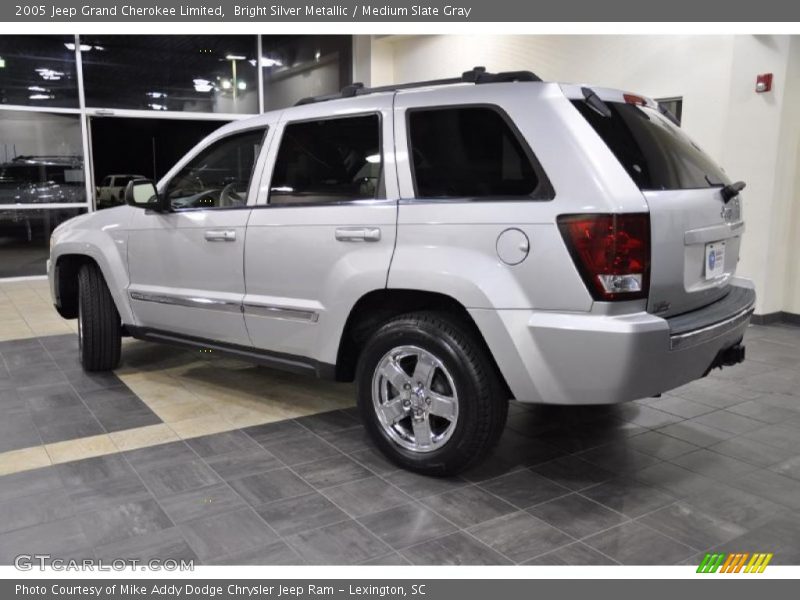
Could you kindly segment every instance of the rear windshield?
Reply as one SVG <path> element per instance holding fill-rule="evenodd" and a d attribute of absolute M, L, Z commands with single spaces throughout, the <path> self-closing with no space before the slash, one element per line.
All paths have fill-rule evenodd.
<path fill-rule="evenodd" d="M 572 100 L 575 106 L 605 142 L 641 190 L 667 190 L 705 188 L 725 185 L 730 182 L 723 170 L 694 143 L 682 130 L 654 109 L 633 104 L 614 102 L 606 102 L 612 116 L 605 117 L 581 100 Z"/>

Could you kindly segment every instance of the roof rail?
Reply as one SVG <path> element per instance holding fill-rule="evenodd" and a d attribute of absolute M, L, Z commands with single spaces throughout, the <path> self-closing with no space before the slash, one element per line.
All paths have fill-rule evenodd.
<path fill-rule="evenodd" d="M 471 70 L 466 71 L 459 77 L 415 82 L 409 83 L 368 88 L 362 83 L 358 82 L 346 86 L 338 93 L 303 98 L 294 105 L 297 106 L 362 95 L 441 85 L 448 85 L 464 83 L 485 84 L 523 81 L 532 82 L 539 82 L 543 80 L 531 71 L 512 71 L 496 73 L 487 73 L 485 67 L 477 66 Z"/>

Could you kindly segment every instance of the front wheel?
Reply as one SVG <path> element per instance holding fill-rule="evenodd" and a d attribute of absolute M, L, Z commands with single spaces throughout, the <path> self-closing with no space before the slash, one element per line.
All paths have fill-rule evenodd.
<path fill-rule="evenodd" d="M 426 474 L 437 475 L 455 474 L 478 461 L 493 447 L 502 432 L 506 420 L 508 404 L 494 366 L 485 348 L 469 326 L 447 315 L 433 312 L 419 312 L 398 317 L 381 326 L 367 342 L 360 356 L 357 375 L 357 391 L 359 407 L 366 427 L 382 452 L 394 462 L 407 469 Z"/>
<path fill-rule="evenodd" d="M 78 333 L 81 364 L 86 371 L 111 371 L 119 365 L 121 350 L 121 324 L 120 317 L 102 274 L 96 265 L 90 264 L 82 267 L 78 276 L 79 301 L 78 306 Z"/>

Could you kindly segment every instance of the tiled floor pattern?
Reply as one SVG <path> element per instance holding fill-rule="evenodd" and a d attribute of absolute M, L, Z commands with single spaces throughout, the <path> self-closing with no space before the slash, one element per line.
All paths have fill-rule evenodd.
<path fill-rule="evenodd" d="M 123 365 L 114 373 L 84 373 L 78 361 L 77 336 L 69 334 L 0 342 L 0 408 L 5 416 L 0 425 L 0 475 L 75 460 L 184 439 L 351 406 L 353 402 L 352 386 L 326 383 L 294 375 L 288 375 L 246 363 L 187 350 L 128 340 L 123 345 Z"/>
<path fill-rule="evenodd" d="M 208 564 L 616 564 L 698 563 L 705 550 L 774 552 L 774 564 L 800 563 L 800 328 L 751 327 L 747 335 L 748 361 L 657 398 L 611 407 L 532 407 L 512 403 L 508 426 L 495 453 L 463 476 L 444 480 L 417 476 L 395 468 L 373 450 L 352 407 L 352 387 L 309 380 L 225 359 L 136 342 L 126 343 L 118 376 L 87 376 L 75 367 L 74 335 L 39 337 L 48 329 L 32 313 L 44 301 L 36 284 L 0 289 L 0 333 L 5 336 L 5 321 L 15 322 L 16 338 L 39 338 L 0 346 L 0 403 L 5 413 L 0 429 L 0 444 L 13 449 L 0 453 L 0 492 L 0 564 L 8 564 L 16 554 L 42 552 L 64 558 L 189 558 Z M 96 421 L 104 432 L 82 429 Z M 75 440 L 55 440 L 88 431 Z"/>
<path fill-rule="evenodd" d="M 60 317 L 53 307 L 49 292 L 47 279 L 36 279 L 7 282 L 0 282 L 0 341 L 13 340 L 40 336 L 73 333 L 77 332 L 76 321 L 66 321 Z"/>

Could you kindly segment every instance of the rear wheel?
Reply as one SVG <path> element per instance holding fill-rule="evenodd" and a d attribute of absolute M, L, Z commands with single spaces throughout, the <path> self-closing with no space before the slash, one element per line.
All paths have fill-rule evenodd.
<path fill-rule="evenodd" d="M 101 272 L 95 264 L 82 266 L 78 276 L 79 297 L 78 308 L 78 333 L 81 364 L 86 371 L 111 371 L 119 365 L 121 349 L 121 324 L 119 315 Z"/>
<path fill-rule="evenodd" d="M 359 360 L 357 379 L 359 408 L 368 431 L 384 454 L 402 467 L 425 474 L 446 475 L 457 473 L 476 462 L 490 450 L 501 434 L 506 420 L 508 404 L 494 366 L 483 345 L 467 325 L 444 314 L 429 312 L 420 312 L 397 317 L 379 328 L 368 341 Z"/>

